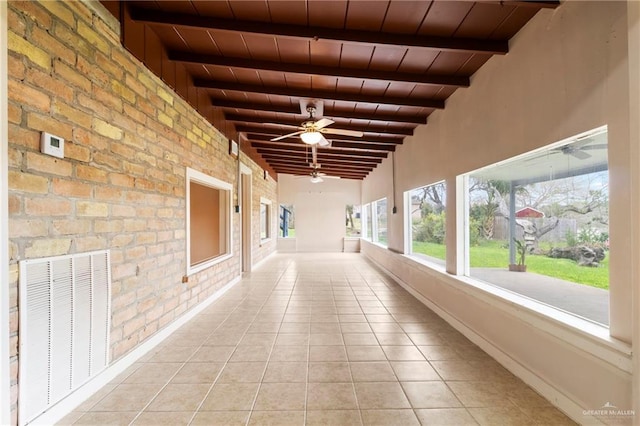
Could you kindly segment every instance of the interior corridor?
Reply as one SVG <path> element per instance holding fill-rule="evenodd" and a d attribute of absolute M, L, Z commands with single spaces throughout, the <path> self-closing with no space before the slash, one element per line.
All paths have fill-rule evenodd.
<path fill-rule="evenodd" d="M 249 424 L 300 425 L 445 425 L 556 425 L 575 424 L 547 401 L 510 373 L 359 254 L 278 254 L 271 257 L 215 302 L 119 377 L 63 419 L 62 424 L 176 424 L 239 425 Z"/>

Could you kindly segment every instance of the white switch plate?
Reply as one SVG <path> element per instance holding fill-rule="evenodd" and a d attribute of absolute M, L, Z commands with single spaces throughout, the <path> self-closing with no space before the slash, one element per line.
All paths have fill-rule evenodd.
<path fill-rule="evenodd" d="M 52 156 L 60 158 L 64 158 L 64 139 L 46 132 L 42 132 L 41 137 L 41 152 Z"/>

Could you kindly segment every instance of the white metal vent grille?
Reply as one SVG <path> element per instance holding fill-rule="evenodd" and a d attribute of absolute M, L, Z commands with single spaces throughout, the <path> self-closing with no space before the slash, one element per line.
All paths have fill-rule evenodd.
<path fill-rule="evenodd" d="M 72 392 L 106 367 L 109 360 L 109 346 L 111 283 L 109 250 L 81 254 L 20 261 L 20 384 L 19 407 L 20 424 L 27 423 Z"/>

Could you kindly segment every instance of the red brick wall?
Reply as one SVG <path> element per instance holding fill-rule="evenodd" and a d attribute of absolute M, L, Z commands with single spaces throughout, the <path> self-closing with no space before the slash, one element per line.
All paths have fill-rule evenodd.
<path fill-rule="evenodd" d="M 222 134 L 120 45 L 118 22 L 98 4 L 89 6 L 81 2 L 43 1 L 10 1 L 8 5 L 9 85 L 9 212 L 11 280 L 11 356 L 14 424 L 16 417 L 18 352 L 17 261 L 26 259 L 104 249 L 111 249 L 113 297 L 112 306 L 111 356 L 114 361 L 237 276 L 240 268 L 239 215 L 234 214 L 233 245 L 234 257 L 191 277 L 188 283 L 181 283 L 186 270 L 185 202 L 185 168 L 190 167 L 233 184 L 235 202 L 237 163 L 228 153 L 228 142 Z M 277 207 L 275 181 L 262 179 L 262 168 L 251 162 L 254 173 L 254 219 L 259 220 L 259 196 L 272 199 Z M 59 159 L 41 154 L 38 147 L 42 130 L 65 138 L 65 159 Z M 258 246 L 254 262 L 275 251 L 275 244 Z M 257 234 L 260 228 L 254 225 L 253 232 Z"/>

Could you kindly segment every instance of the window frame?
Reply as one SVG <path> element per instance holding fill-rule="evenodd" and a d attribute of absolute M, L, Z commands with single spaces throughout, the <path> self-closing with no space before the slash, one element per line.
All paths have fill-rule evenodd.
<path fill-rule="evenodd" d="M 372 219 L 371 223 L 372 225 L 372 232 L 371 241 L 383 247 L 388 248 L 388 241 L 385 243 L 380 241 L 378 233 L 379 232 L 378 225 L 378 203 L 385 201 L 386 205 L 385 213 L 386 217 L 387 227 L 388 230 L 388 225 L 389 215 L 388 213 L 389 207 L 387 196 L 371 202 L 372 210 L 371 208 Z M 388 239 L 388 232 L 387 237 Z"/>
<path fill-rule="evenodd" d="M 260 209 L 259 213 L 260 219 L 260 240 L 261 244 L 267 242 L 272 239 L 272 233 L 271 229 L 272 225 L 272 201 L 264 197 L 260 197 Z M 262 212 L 262 208 L 263 204 L 266 208 L 266 219 L 265 217 L 266 225 L 266 235 L 263 239 L 262 234 L 262 225 L 263 227 L 262 218 L 263 220 Z"/>
<path fill-rule="evenodd" d="M 185 175 L 186 197 L 186 275 L 189 276 L 199 272 L 228 259 L 233 256 L 232 238 L 233 220 L 232 209 L 233 185 L 191 168 L 187 167 Z M 220 208 L 221 215 L 220 220 L 224 218 L 225 222 L 220 224 L 220 228 L 226 233 L 224 240 L 226 245 L 224 252 L 215 257 L 193 265 L 191 263 L 191 211 L 190 207 L 191 195 L 191 191 L 190 187 L 192 182 L 221 191 L 224 195 L 225 205 Z"/>
<path fill-rule="evenodd" d="M 370 226 L 369 222 L 372 218 L 372 203 L 367 203 L 362 205 L 361 219 L 362 227 L 362 238 L 367 241 L 372 241 L 372 226 Z"/>
<path fill-rule="evenodd" d="M 445 267 L 446 263 L 446 254 L 449 248 L 446 243 L 446 235 L 444 240 L 445 254 L 445 259 L 438 263 L 439 259 L 425 254 L 426 258 L 415 256 L 413 249 L 413 226 L 411 206 L 412 207 L 411 193 L 416 190 L 441 184 L 445 185 L 445 221 L 447 220 L 446 211 L 446 198 L 447 194 L 446 183 L 445 179 L 410 189 L 404 192 L 404 198 L 403 196 L 405 214 L 404 217 L 404 254 L 412 259 L 431 267 L 435 267 L 441 269 Z M 446 234 L 446 224 L 445 226 L 445 236 Z"/>

